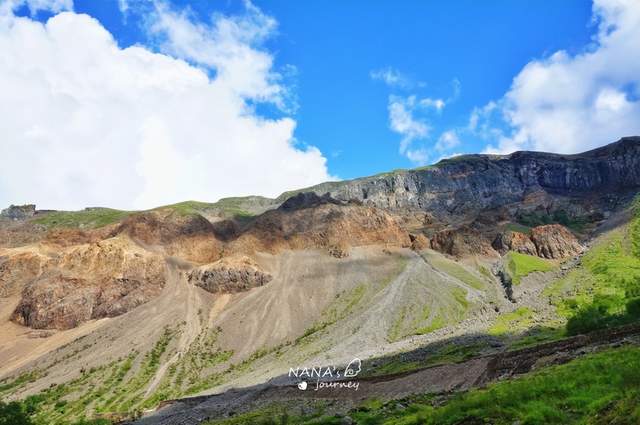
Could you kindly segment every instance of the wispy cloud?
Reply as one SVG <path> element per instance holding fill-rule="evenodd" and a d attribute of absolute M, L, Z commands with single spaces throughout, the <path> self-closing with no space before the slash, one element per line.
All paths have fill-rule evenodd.
<path fill-rule="evenodd" d="M 410 78 L 405 75 L 398 70 L 392 67 L 387 67 L 379 69 L 370 71 L 370 77 L 371 79 L 384 82 L 387 86 L 395 88 L 407 88 L 412 87 L 413 83 Z"/>

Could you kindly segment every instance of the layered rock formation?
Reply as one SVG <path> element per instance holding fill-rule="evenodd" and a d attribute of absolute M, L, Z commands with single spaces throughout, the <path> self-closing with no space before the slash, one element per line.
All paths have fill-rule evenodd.
<path fill-rule="evenodd" d="M 326 196 L 322 197 L 303 195 L 297 195 L 297 199 L 288 206 L 267 212 L 255 219 L 231 245 L 233 252 L 246 252 L 261 251 L 276 252 L 286 249 L 299 249 L 318 248 L 345 251 L 350 246 L 357 246 L 378 244 L 409 247 L 411 243 L 408 233 L 401 226 L 395 217 L 381 209 L 352 203 L 340 203 Z M 301 197 L 306 197 L 310 204 L 303 203 Z"/>
<path fill-rule="evenodd" d="M 56 256 L 46 257 L 36 253 L 26 253 L 8 257 L 11 273 L 8 279 L 3 272 L 1 281 L 6 292 L 20 293 L 21 299 L 12 316 L 13 321 L 35 328 L 69 329 L 87 320 L 118 315 L 128 311 L 158 295 L 164 285 L 165 266 L 162 257 L 144 250 L 125 238 L 114 238 L 92 244 L 79 245 L 62 251 Z"/>
<path fill-rule="evenodd" d="M 510 155 L 467 155 L 445 160 L 433 166 L 340 182 L 329 182 L 295 193 L 284 194 L 275 200 L 257 197 L 238 198 L 208 205 L 209 211 L 224 211 L 223 215 L 211 216 L 206 212 L 198 213 L 198 202 L 136 213 L 125 213 L 109 224 L 95 229 L 84 224 L 71 228 L 61 227 L 55 220 L 43 225 L 47 212 L 36 211 L 34 206 L 11 207 L 0 213 L 0 296 L 21 296 L 20 304 L 13 316 L 14 320 L 35 327 L 67 328 L 90 319 L 121 314 L 157 295 L 164 285 L 164 260 L 175 256 L 193 270 L 189 276 L 191 282 L 213 292 L 245 290 L 265 284 L 272 278 L 244 257 L 260 251 L 276 254 L 285 250 L 319 249 L 337 258 L 347 257 L 352 247 L 366 245 L 410 247 L 416 250 L 431 248 L 455 257 L 474 256 L 496 257 L 501 253 L 512 251 L 549 258 L 564 258 L 581 252 L 582 248 L 572 233 L 558 224 L 533 228 L 530 235 L 507 231 L 494 239 L 498 223 L 517 220 L 527 214 L 543 214 L 548 217 L 561 210 L 567 218 L 604 216 L 606 212 L 621 207 L 640 187 L 640 137 L 623 139 L 611 145 L 578 155 L 561 155 L 518 151 Z M 258 216 L 236 219 L 234 213 L 240 206 L 242 211 L 260 212 Z"/>
<path fill-rule="evenodd" d="M 538 193 L 538 200 L 543 201 L 539 194 L 549 194 L 553 197 L 563 196 L 578 197 L 578 202 L 584 211 L 615 207 L 620 192 L 636 191 L 640 186 L 640 137 L 628 137 L 610 145 L 577 155 L 566 155 L 532 152 L 518 152 L 508 155 L 464 155 L 441 161 L 436 165 L 413 170 L 401 171 L 348 181 L 324 183 L 307 189 L 321 195 L 327 193 L 333 198 L 346 201 L 356 200 L 385 209 L 416 209 L 428 211 L 442 221 L 450 221 L 452 217 L 461 215 L 476 216 L 481 212 L 523 202 L 530 193 Z M 512 212 L 517 213 L 517 204 Z"/>

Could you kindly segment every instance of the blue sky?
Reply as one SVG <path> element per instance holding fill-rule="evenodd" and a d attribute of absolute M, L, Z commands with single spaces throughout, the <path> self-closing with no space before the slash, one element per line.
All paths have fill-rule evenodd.
<path fill-rule="evenodd" d="M 389 129 L 387 105 L 389 95 L 414 93 L 439 98 L 452 97 L 454 79 L 460 81 L 460 96 L 449 106 L 430 120 L 434 128 L 426 146 L 434 145 L 439 131 L 466 124 L 473 108 L 501 97 L 508 89 L 515 75 L 531 60 L 561 49 L 575 51 L 584 48 L 597 28 L 591 22 L 591 2 L 583 0 L 547 1 L 492 1 L 482 4 L 472 0 L 450 2 L 428 1 L 347 1 L 343 2 L 309 1 L 254 1 L 255 5 L 279 21 L 278 31 L 265 45 L 275 54 L 276 66 L 294 65 L 298 71 L 294 81 L 299 107 L 295 116 L 298 124 L 295 134 L 299 140 L 316 146 L 327 156 L 330 173 L 341 178 L 352 178 L 398 168 L 418 166 L 397 152 L 400 136 Z M 147 41 L 135 13 L 123 19 L 116 1 L 75 0 L 75 10 L 98 18 L 123 46 Z M 190 7 L 200 20 L 207 21 L 211 13 L 242 13 L 241 1 L 199 1 L 174 1 L 177 7 Z M 371 78 L 370 72 L 386 68 L 397 70 L 416 83 L 423 83 L 424 87 L 392 88 Z M 468 136 L 456 152 L 481 152 L 485 142 Z M 436 160 L 442 155 L 434 153 L 428 162 Z M 262 113 L 275 113 L 267 107 Z"/>
<path fill-rule="evenodd" d="M 89 24 L 77 26 L 83 13 L 97 20 L 93 25 L 110 32 L 122 57 L 134 53 L 125 48 L 135 45 L 152 53 L 187 62 L 193 70 L 202 71 L 209 79 L 208 88 L 227 86 L 230 104 L 218 105 L 219 94 L 189 102 L 184 111 L 240 107 L 231 118 L 199 128 L 215 111 L 184 127 L 171 121 L 181 115 L 134 105 L 140 120 L 152 122 L 154 117 L 164 117 L 153 134 L 169 135 L 165 142 L 129 142 L 116 148 L 113 141 L 98 142 L 76 159 L 116 156 L 116 152 L 128 152 L 133 167 L 118 166 L 130 182 L 141 176 L 138 186 L 122 197 L 114 187 L 86 185 L 86 172 L 60 172 L 60 184 L 73 188 L 45 197 L 32 188 L 13 188 L 0 174 L 0 189 L 6 192 L 4 202 L 41 196 L 49 206 L 115 203 L 122 206 L 140 206 L 195 197 L 208 201 L 221 196 L 255 193 L 273 195 L 283 190 L 332 178 L 350 178 L 431 163 L 449 155 L 478 152 L 507 153 L 521 148 L 572 153 L 588 149 L 640 131 L 637 71 L 640 61 L 629 53 L 640 47 L 638 27 L 640 6 L 632 0 L 493 1 L 266 1 L 243 2 L 235 0 L 214 1 L 86 0 L 3 0 L 13 2 L 12 15 L 26 22 L 39 22 L 51 34 L 47 21 L 67 9 L 74 15 L 66 24 L 79 40 Z M 100 109 L 115 97 L 109 90 L 86 101 L 87 83 L 62 79 L 74 86 L 71 96 L 97 115 L 83 118 L 82 132 L 100 134 L 90 119 L 109 115 Z M 126 88 L 150 99 L 172 87 L 171 79 L 152 93 L 138 85 Z M 126 71 L 145 79 L 163 65 Z M 41 124 L 50 133 L 70 133 L 68 126 Z M 35 56 L 31 57 L 45 76 L 51 71 Z M 127 131 L 137 134 L 150 127 L 131 124 Z M 257 140 L 230 152 L 229 145 L 240 146 L 246 137 Z M 238 128 L 225 129 L 223 124 L 238 119 Z M 268 156 L 282 148 L 281 163 Z M 64 40 L 47 49 L 69 49 Z M 93 172 L 110 173 L 108 162 Z M 247 115 L 256 131 L 245 131 Z M 72 146 L 58 146 L 61 157 Z M 32 43 L 16 36 L 11 43 Z M 175 176 L 168 178 L 165 170 L 175 168 Z M 80 66 L 96 67 L 83 58 Z M 261 157 L 274 165 L 270 168 L 260 162 Z M 19 127 L 16 134 L 33 134 Z M 240 165 L 231 167 L 230 154 Z M 96 189 L 110 195 L 94 196 Z M 218 175 L 204 169 L 221 169 Z M 171 99 L 179 104 L 186 98 Z M 42 136 L 45 141 L 58 135 Z"/>

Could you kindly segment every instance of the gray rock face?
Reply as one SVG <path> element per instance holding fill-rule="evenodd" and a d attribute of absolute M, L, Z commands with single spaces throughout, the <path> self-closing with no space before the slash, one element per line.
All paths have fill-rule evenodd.
<path fill-rule="evenodd" d="M 1 211 L 0 216 L 13 220 L 23 220 L 31 217 L 35 214 L 36 210 L 35 205 L 30 204 L 28 205 L 22 205 L 20 206 L 12 205 L 8 208 Z"/>
<path fill-rule="evenodd" d="M 516 202 L 522 203 L 530 193 L 542 192 L 555 196 L 578 196 L 591 202 L 604 202 L 617 193 L 640 189 L 640 137 L 629 137 L 604 147 L 577 155 L 564 155 L 523 151 L 504 156 L 494 155 L 466 155 L 444 160 L 435 165 L 412 170 L 401 171 L 349 181 L 324 183 L 309 189 L 319 195 L 329 194 L 332 198 L 345 201 L 356 200 L 382 208 L 428 210 L 440 219 L 454 215 L 476 214 L 481 210 L 499 208 Z"/>
<path fill-rule="evenodd" d="M 264 272 L 252 261 L 245 257 L 238 259 L 224 259 L 214 263 L 196 268 L 188 274 L 188 281 L 212 293 L 230 293 L 246 291 L 252 288 L 262 286 L 269 282 L 272 278 L 270 274 Z"/>

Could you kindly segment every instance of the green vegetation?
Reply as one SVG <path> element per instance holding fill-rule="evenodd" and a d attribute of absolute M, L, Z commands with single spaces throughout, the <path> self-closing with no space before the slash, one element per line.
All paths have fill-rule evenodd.
<path fill-rule="evenodd" d="M 463 425 L 480 424 L 511 425 L 516 423 L 524 425 L 576 425 L 580 424 L 601 425 L 634 425 L 640 422 L 640 347 L 625 347 L 589 355 L 564 365 L 548 367 L 516 379 L 494 383 L 483 389 L 478 389 L 456 395 L 443 403 L 428 395 L 415 396 L 402 400 L 383 403 L 378 400 L 368 400 L 348 414 L 354 424 L 365 425 Z M 283 405 L 274 405 L 239 415 L 233 418 L 207 422 L 208 425 L 279 424 L 324 425 L 345 423 L 343 417 L 326 415 L 323 406 L 316 407 L 313 414 L 296 414 L 295 410 Z"/>
<path fill-rule="evenodd" d="M 196 201 L 186 201 L 178 203 L 164 206 L 156 208 L 157 210 L 164 209 L 170 209 L 180 215 L 185 216 L 199 214 L 208 209 L 214 208 L 215 204 Z"/>
<path fill-rule="evenodd" d="M 430 333 L 434 331 L 442 328 L 446 326 L 446 322 L 444 318 L 440 314 L 436 314 L 435 316 L 431 318 L 431 321 L 429 325 L 422 327 L 416 329 L 416 335 L 422 335 Z M 430 317 L 428 309 L 423 313 L 423 317 L 428 318 Z"/>
<path fill-rule="evenodd" d="M 551 261 L 534 256 L 511 251 L 505 256 L 507 273 L 511 276 L 513 285 L 519 285 L 522 279 L 522 278 L 534 272 L 546 272 L 554 269 L 554 265 Z"/>
<path fill-rule="evenodd" d="M 48 228 L 56 228 L 60 227 L 67 228 L 86 228 L 90 229 L 102 227 L 119 221 L 131 214 L 131 212 L 105 208 L 89 208 L 79 211 L 59 211 L 43 213 L 33 220 L 34 223 L 42 225 Z"/>
<path fill-rule="evenodd" d="M 539 327 L 535 327 L 518 336 L 511 342 L 510 347 L 514 349 L 518 349 L 538 345 L 538 344 L 550 342 L 558 340 L 566 336 L 565 328 L 559 324 L 554 323 L 550 325 Z"/>
<path fill-rule="evenodd" d="M 502 314 L 497 318 L 495 323 L 489 330 L 489 334 L 498 336 L 499 335 L 512 334 L 529 328 L 533 322 L 534 314 L 528 307 L 521 307 L 512 312 Z"/>
<path fill-rule="evenodd" d="M 21 388 L 27 384 L 35 381 L 41 377 L 42 373 L 36 370 L 31 370 L 33 371 L 26 372 L 20 375 L 13 379 L 5 379 L 0 382 L 0 395 L 15 391 Z"/>
<path fill-rule="evenodd" d="M 62 384 L 54 384 L 40 393 L 28 397 L 18 403 L 30 422 L 36 425 L 107 425 L 113 421 L 138 416 L 148 383 L 155 375 L 160 365 L 160 360 L 177 331 L 167 328 L 149 352 L 142 356 L 135 350 L 124 358 L 120 358 L 101 366 L 81 371 L 80 376 Z M 5 392 L 14 391 L 27 383 L 39 378 L 45 372 L 35 371 L 20 376 L 12 381 L 5 382 L 2 387 Z M 15 404 L 12 408 L 15 414 Z"/>
<path fill-rule="evenodd" d="M 360 376 L 379 376 L 407 372 L 437 365 L 463 362 L 475 356 L 487 347 L 484 343 L 464 345 L 444 344 L 431 352 L 425 355 L 423 359 L 407 361 L 400 356 L 395 356 L 385 359 L 381 359 L 381 364 L 365 371 Z"/>
<path fill-rule="evenodd" d="M 294 345 L 309 342 L 309 338 L 315 334 L 349 315 L 360 302 L 366 293 L 367 287 L 365 284 L 361 283 L 349 291 L 345 291 L 337 294 L 336 299 L 330 306 L 323 311 L 321 321 L 315 324 L 311 327 L 305 330 L 303 334 L 295 340 Z"/>
<path fill-rule="evenodd" d="M 210 203 L 195 201 L 188 201 L 155 208 L 158 209 L 170 209 L 183 216 L 201 214 L 207 211 L 214 211 L 221 212 L 226 218 L 247 219 L 255 215 L 242 208 L 242 205 L 249 201 L 249 197 L 235 197 L 233 198 L 224 198 L 215 203 Z"/>
<path fill-rule="evenodd" d="M 487 287 L 484 281 L 473 273 L 454 261 L 450 260 L 442 255 L 436 254 L 427 255 L 428 261 L 433 267 L 459 280 L 475 289 L 483 290 Z"/>
<path fill-rule="evenodd" d="M 600 238 L 587 254 L 582 259 L 582 264 L 546 289 L 545 293 L 556 307 L 560 316 L 567 318 L 567 333 L 572 335 L 629 323 L 640 319 L 640 315 L 637 310 L 640 305 L 640 254 L 637 249 L 640 244 L 640 198 L 637 198 L 632 207 L 632 215 L 630 223 L 626 226 L 610 232 Z"/>
<path fill-rule="evenodd" d="M 545 212 L 538 213 L 534 212 L 521 214 L 518 218 L 518 222 L 523 225 L 529 227 L 533 227 L 550 224 L 560 224 L 578 233 L 585 231 L 586 228 L 590 221 L 583 217 L 572 217 L 564 210 L 557 210 L 550 214 Z"/>
<path fill-rule="evenodd" d="M 518 223 L 509 223 L 505 226 L 505 230 L 510 231 L 517 232 L 525 234 L 529 234 L 531 231 L 531 227 Z"/>
<path fill-rule="evenodd" d="M 24 403 L 15 402 L 7 403 L 0 401 L 0 425 L 32 425 L 33 423 L 30 418 L 30 412 L 28 412 L 27 407 Z"/>

